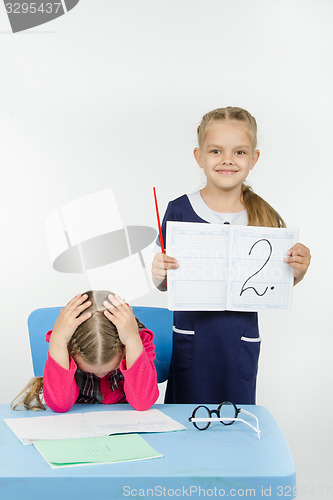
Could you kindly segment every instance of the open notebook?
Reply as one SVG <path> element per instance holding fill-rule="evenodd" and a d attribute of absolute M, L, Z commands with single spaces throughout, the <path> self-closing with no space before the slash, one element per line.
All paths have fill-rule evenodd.
<path fill-rule="evenodd" d="M 112 434 L 166 432 L 182 430 L 186 430 L 186 427 L 174 420 L 157 409 L 151 409 L 144 411 L 129 410 L 119 411 L 105 411 L 81 413 L 72 413 L 44 416 L 38 416 L 22 418 L 8 418 L 3 420 L 23 444 L 30 444 L 35 441 L 93 437 L 100 436 L 107 436 Z"/>
<path fill-rule="evenodd" d="M 287 309 L 291 307 L 293 284 L 293 270 L 284 260 L 286 253 L 297 242 L 298 230 L 293 229 L 239 226 L 167 221 L 166 251 L 168 255 L 177 259 L 180 268 L 168 271 L 168 306 L 170 310 L 200 310 L 258 311 L 262 309 Z"/>

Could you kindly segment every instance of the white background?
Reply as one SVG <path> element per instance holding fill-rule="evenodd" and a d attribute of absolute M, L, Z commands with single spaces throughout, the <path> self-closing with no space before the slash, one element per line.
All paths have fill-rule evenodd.
<path fill-rule="evenodd" d="M 203 114 L 214 108 L 230 105 L 245 107 L 257 118 L 261 158 L 248 179 L 258 193 L 269 201 L 284 217 L 289 227 L 299 227 L 301 241 L 311 249 L 312 263 L 306 278 L 295 289 L 292 312 L 260 313 L 262 345 L 258 382 L 258 404 L 268 407 L 284 431 L 295 460 L 300 498 L 333 498 L 332 472 L 333 418 L 332 389 L 332 265 L 332 120 L 333 112 L 332 28 L 333 6 L 331 1 L 209 0 L 149 0 L 143 1 L 81 0 L 77 7 L 55 21 L 23 33 L 12 34 L 4 8 L 0 6 L 0 82 L 1 240 L 0 255 L 1 277 L 1 403 L 8 403 L 32 375 L 26 319 L 31 310 L 39 307 L 65 304 L 71 297 L 88 286 L 85 277 L 57 273 L 52 269 L 45 242 L 44 223 L 49 213 L 71 200 L 108 187 L 113 187 L 125 225 L 156 225 L 152 187 L 156 186 L 162 214 L 168 201 L 200 187 L 203 180 L 192 154 L 196 141 L 196 128 Z M 166 305 L 166 295 L 156 291 L 138 300 L 137 304 Z"/>

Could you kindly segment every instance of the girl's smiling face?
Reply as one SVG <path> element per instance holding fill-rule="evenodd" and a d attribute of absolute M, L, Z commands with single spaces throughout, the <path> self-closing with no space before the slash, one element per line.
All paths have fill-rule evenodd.
<path fill-rule="evenodd" d="M 195 148 L 194 155 L 199 165 L 203 169 L 207 179 L 207 186 L 213 186 L 228 191 L 240 189 L 242 184 L 257 161 L 259 157 L 259 151 L 254 149 L 248 127 L 245 123 L 238 121 L 231 121 L 213 120 L 208 123 L 203 142 L 200 148 Z"/>

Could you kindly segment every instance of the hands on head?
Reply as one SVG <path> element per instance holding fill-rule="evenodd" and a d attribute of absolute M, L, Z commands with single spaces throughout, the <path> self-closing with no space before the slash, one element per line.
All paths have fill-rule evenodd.
<path fill-rule="evenodd" d="M 61 311 L 54 326 L 49 345 L 49 353 L 58 363 L 68 370 L 70 361 L 68 351 L 68 344 L 71 340 L 78 327 L 88 320 L 93 316 L 94 312 L 90 312 L 89 309 L 92 304 L 87 294 L 79 294 L 72 299 Z M 131 307 L 122 299 L 116 295 L 109 294 L 108 299 L 103 302 L 104 309 L 103 314 L 107 319 L 117 330 L 118 335 L 121 342 L 125 348 L 126 363 L 127 369 L 134 363 L 142 351 L 143 347 L 138 331 L 138 324 Z M 83 371 L 87 371 L 86 367 Z M 82 358 L 78 357 L 79 361 Z"/>
<path fill-rule="evenodd" d="M 91 317 L 92 313 L 88 311 L 83 312 L 91 306 L 91 302 L 87 300 L 88 296 L 87 294 L 80 294 L 76 296 L 61 310 L 53 328 L 52 335 L 52 339 L 57 338 L 59 342 L 68 343 L 78 326 Z"/>
<path fill-rule="evenodd" d="M 124 300 L 117 295 L 108 295 L 109 302 L 105 300 L 103 303 L 105 307 L 104 314 L 108 319 L 108 320 L 114 324 L 117 329 L 119 336 L 121 341 L 125 346 L 131 342 L 131 340 L 136 338 L 138 334 L 138 325 L 132 309 Z"/>
<path fill-rule="evenodd" d="M 92 304 L 90 300 L 87 300 L 88 294 L 79 294 L 72 299 L 61 311 L 55 323 L 52 334 L 52 338 L 56 337 L 59 341 L 67 344 L 72 337 L 77 328 L 91 317 L 92 313 L 88 310 Z M 125 345 L 132 336 L 137 334 L 138 330 L 137 323 L 131 307 L 122 299 L 116 295 L 108 294 L 109 303 L 105 300 L 103 304 L 105 307 L 104 315 L 116 326 L 121 342 Z"/>
<path fill-rule="evenodd" d="M 108 296 L 109 302 L 104 300 L 103 304 L 106 308 L 104 314 L 110 322 L 114 324 L 117 329 L 120 340 L 125 345 L 126 368 L 129 369 L 141 354 L 143 350 L 143 345 L 138 330 L 138 325 L 132 309 L 126 302 L 117 295 L 110 295 Z"/>

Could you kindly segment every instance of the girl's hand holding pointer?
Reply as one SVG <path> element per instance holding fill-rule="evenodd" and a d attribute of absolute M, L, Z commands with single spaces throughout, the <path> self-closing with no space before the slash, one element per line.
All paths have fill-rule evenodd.
<path fill-rule="evenodd" d="M 167 270 L 173 269 L 177 269 L 179 266 L 176 259 L 167 255 L 163 253 L 159 253 L 155 255 L 153 260 L 151 272 L 152 272 L 152 278 L 155 286 L 161 290 L 167 290 L 166 280 L 167 274 Z"/>

